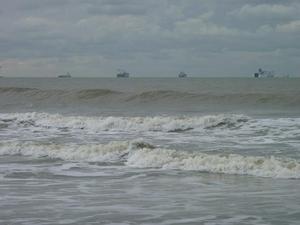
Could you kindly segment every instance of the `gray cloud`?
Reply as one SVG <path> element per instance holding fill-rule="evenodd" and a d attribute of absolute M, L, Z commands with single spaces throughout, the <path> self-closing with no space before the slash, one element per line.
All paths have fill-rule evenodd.
<path fill-rule="evenodd" d="M 225 1 L 185 0 L 174 1 L 170 0 L 155 1 L 147 0 L 75 0 L 71 1 L 63 0 L 12 0 L 3 2 L 0 17 L 0 63 L 7 76 L 19 76 L 23 75 L 40 76 L 52 76 L 63 71 L 68 71 L 78 76 L 113 76 L 117 68 L 122 67 L 134 73 L 138 76 L 174 76 L 180 69 L 196 76 L 250 76 L 257 67 L 264 67 L 281 72 L 285 72 L 295 75 L 300 75 L 298 63 L 300 52 L 300 4 L 297 0 L 279 1 L 247 1 L 229 0 Z"/>

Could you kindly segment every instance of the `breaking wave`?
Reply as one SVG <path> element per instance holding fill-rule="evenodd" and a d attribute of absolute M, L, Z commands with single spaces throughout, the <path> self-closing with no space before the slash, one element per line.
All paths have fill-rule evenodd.
<path fill-rule="evenodd" d="M 128 131 L 132 130 L 137 131 L 152 131 L 175 132 L 183 132 L 195 129 L 223 128 L 227 128 L 238 127 L 250 119 L 246 116 L 242 115 L 228 114 L 197 116 L 170 116 L 126 117 L 101 116 L 99 117 L 75 116 L 64 116 L 60 114 L 39 113 L 33 112 L 35 113 L 18 113 L 0 114 L 0 123 L 4 127 L 12 126 L 23 127 L 35 127 L 56 128 L 83 129 L 95 131 Z"/>
<path fill-rule="evenodd" d="M 21 143 L 11 142 L 4 142 L 0 143 L 0 155 L 21 155 L 35 157 L 47 157 L 65 160 L 93 162 L 118 162 L 130 167 L 143 168 L 153 168 L 170 170 L 170 169 L 216 173 L 244 175 L 251 175 L 261 177 L 284 178 L 289 178 L 300 179 L 300 162 L 289 158 L 277 158 L 273 156 L 267 157 L 249 156 L 245 156 L 237 154 L 209 154 L 197 152 L 189 152 L 170 149 L 158 148 L 141 140 L 134 141 L 128 141 L 112 142 L 105 144 L 85 144 L 81 145 L 69 144 L 57 144 L 26 142 Z"/>

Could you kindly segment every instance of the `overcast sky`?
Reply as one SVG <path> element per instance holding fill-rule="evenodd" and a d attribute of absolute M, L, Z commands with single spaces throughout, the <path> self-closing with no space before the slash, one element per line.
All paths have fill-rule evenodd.
<path fill-rule="evenodd" d="M 0 62 L 2 75 L 9 76 L 42 76 L 47 77 L 69 72 L 74 76 L 95 76 L 104 77 L 115 76 L 118 68 L 126 69 L 134 76 L 177 76 L 178 72 L 184 71 L 192 76 L 203 76 L 207 77 L 220 76 L 251 76 L 259 67 L 294 76 L 300 76 L 300 0 L 158 0 L 0 0 Z"/>

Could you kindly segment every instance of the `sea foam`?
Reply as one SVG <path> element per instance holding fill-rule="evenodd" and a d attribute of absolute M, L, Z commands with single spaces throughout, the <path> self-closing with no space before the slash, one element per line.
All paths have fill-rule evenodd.
<path fill-rule="evenodd" d="M 165 116 L 131 117 L 119 117 L 107 116 L 105 117 L 101 116 L 97 117 L 77 116 L 64 116 L 59 114 L 39 113 L 33 112 L 31 113 L 18 113 L 0 114 L 0 123 L 8 123 L 18 126 L 27 126 L 51 128 L 85 129 L 93 131 L 124 131 L 124 130 L 128 131 L 132 130 L 137 131 L 153 131 L 176 132 L 180 132 L 195 129 L 222 127 L 233 127 L 237 125 L 248 121 L 248 117 L 243 115 L 227 114 L 199 116 Z"/>
<path fill-rule="evenodd" d="M 166 170 L 173 170 L 194 171 L 214 173 L 245 175 L 251 175 L 261 177 L 284 178 L 289 178 L 300 179 L 300 162 L 290 158 L 282 158 L 271 156 L 267 157 L 257 156 L 246 156 L 238 154 L 209 154 L 198 152 L 189 152 L 182 150 L 167 149 L 154 146 L 141 140 L 134 140 L 132 141 L 117 141 L 104 144 L 83 144 L 79 145 L 71 144 L 55 144 L 32 142 L 4 142 L 0 143 L 0 155 L 22 155 L 36 158 L 41 157 L 57 158 L 68 161 L 101 162 L 118 162 L 130 167 L 143 168 L 154 168 Z"/>

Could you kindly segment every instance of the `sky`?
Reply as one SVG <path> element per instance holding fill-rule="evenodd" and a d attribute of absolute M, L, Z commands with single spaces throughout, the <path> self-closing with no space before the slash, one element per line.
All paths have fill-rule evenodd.
<path fill-rule="evenodd" d="M 114 77 L 119 68 L 126 70 L 136 77 L 169 77 L 176 76 L 180 71 L 184 71 L 189 75 L 195 77 L 216 77 L 231 76 L 250 77 L 260 67 L 267 70 L 273 70 L 278 74 L 287 74 L 300 77 L 300 0 L 294 0 L 8 0 L 0 0 L 1 5 L 0 14 L 0 74 L 9 77 L 35 76 L 44 77 L 51 77 L 70 72 L 72 76 L 91 77 Z"/>

